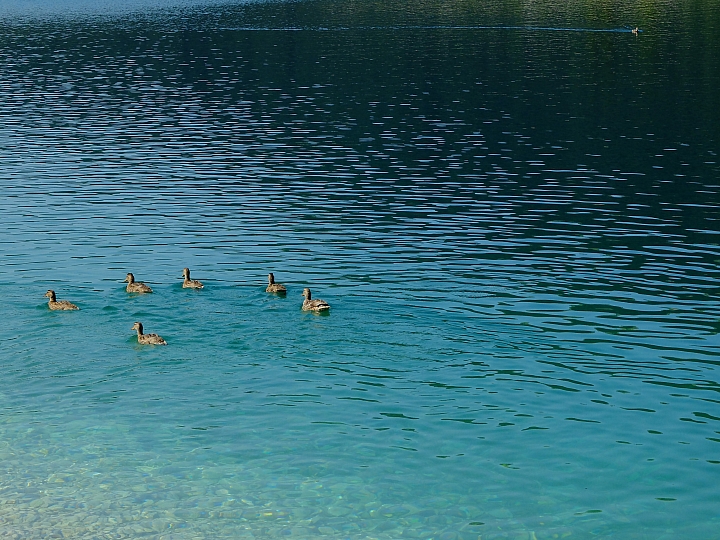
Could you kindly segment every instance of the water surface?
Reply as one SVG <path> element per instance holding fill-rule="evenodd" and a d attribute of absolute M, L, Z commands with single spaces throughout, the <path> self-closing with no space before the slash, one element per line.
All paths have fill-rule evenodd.
<path fill-rule="evenodd" d="M 20 538 L 375 538 L 379 539 L 718 538 L 717 484 L 720 477 L 720 287 L 718 127 L 718 9 L 699 3 L 639 2 L 603 8 L 577 1 L 557 9 L 551 2 L 274 2 L 270 3 L 134 2 L 122 6 L 49 1 L 0 7 L 0 296 L 0 464 L 0 532 Z M 130 329 L 136 319 L 168 340 L 168 347 L 140 347 Z M 300 312 L 303 286 L 333 306 L 328 317 Z M 50 312 L 41 296 L 50 288 L 82 307 L 79 312 Z M 128 271 L 155 288 L 153 295 L 127 295 L 121 282 Z M 201 292 L 181 289 L 181 271 L 186 266 L 207 286 Z M 285 298 L 263 292 L 269 270 L 290 290 Z"/>

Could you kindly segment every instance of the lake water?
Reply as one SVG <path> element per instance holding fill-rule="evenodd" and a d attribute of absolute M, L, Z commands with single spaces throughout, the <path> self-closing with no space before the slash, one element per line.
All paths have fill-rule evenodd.
<path fill-rule="evenodd" d="M 0 388 L 0 536 L 8 538 L 278 538 L 487 540 L 720 538 L 720 164 L 720 6 L 713 2 L 414 1 L 235 2 L 14 0 L 0 4 Z M 303 286 L 333 306 L 326 317 L 300 311 Z M 140 346 L 130 328 L 136 320 L 168 340 L 168 347 Z M 51 312 L 42 296 L 49 289 L 81 306 L 78 312 Z M 128 295 L 122 282 L 128 271 L 155 289 L 152 295 Z M 181 271 L 186 265 L 206 286 L 201 292 L 181 288 Z M 285 298 L 263 292 L 270 271 L 289 288 Z"/>

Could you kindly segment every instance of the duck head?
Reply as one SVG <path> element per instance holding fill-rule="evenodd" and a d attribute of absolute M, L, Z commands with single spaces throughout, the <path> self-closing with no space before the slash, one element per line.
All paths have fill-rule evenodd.
<path fill-rule="evenodd" d="M 269 273 L 268 276 L 268 281 L 269 285 L 275 284 L 274 275 L 273 273 Z"/>
<path fill-rule="evenodd" d="M 307 300 L 311 300 L 311 292 L 309 288 L 304 288 L 303 291 L 302 296 L 304 296 Z"/>
<path fill-rule="evenodd" d="M 131 329 L 132 330 L 137 330 L 139 334 L 142 334 L 143 332 L 143 327 L 142 323 L 136 321 Z"/>
<path fill-rule="evenodd" d="M 125 278 L 124 282 L 132 283 L 136 280 L 134 280 L 134 276 L 132 273 L 128 273 Z"/>
<path fill-rule="evenodd" d="M 183 278 L 189 280 L 190 278 L 190 272 L 189 268 L 184 268 L 183 271 Z"/>
<path fill-rule="evenodd" d="M 52 290 L 48 290 L 45 294 L 44 296 L 49 298 L 50 300 L 54 302 L 56 299 L 56 293 Z"/>

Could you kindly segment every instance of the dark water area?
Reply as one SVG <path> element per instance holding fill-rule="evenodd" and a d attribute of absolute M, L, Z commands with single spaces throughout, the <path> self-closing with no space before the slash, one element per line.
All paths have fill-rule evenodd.
<path fill-rule="evenodd" d="M 0 5 L 0 333 L 0 533 L 17 538 L 408 538 L 455 540 L 575 538 L 718 538 L 717 484 L 720 477 L 720 164 L 720 7 L 710 2 L 412 2 L 77 2 L 44 0 Z M 168 340 L 168 347 L 139 346 L 130 328 L 136 319 Z M 303 286 L 333 306 L 325 317 L 299 311 Z M 79 312 L 51 312 L 41 296 L 50 288 L 81 307 Z M 128 271 L 154 288 L 152 295 L 127 295 L 121 282 Z M 270 270 L 290 289 L 286 298 L 265 294 L 263 281 Z M 183 290 L 180 278 L 185 265 L 206 285 L 202 291 Z"/>

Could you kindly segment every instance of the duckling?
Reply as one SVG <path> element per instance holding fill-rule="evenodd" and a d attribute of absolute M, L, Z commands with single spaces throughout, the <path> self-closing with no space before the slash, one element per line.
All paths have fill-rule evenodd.
<path fill-rule="evenodd" d="M 153 292 L 151 288 L 143 283 L 139 282 L 135 282 L 134 274 L 128 273 L 124 281 L 129 283 L 127 284 L 126 291 L 130 293 L 151 293 Z"/>
<path fill-rule="evenodd" d="M 78 306 L 66 300 L 56 301 L 56 293 L 52 290 L 48 290 L 44 296 L 49 298 L 48 304 L 49 310 L 79 310 Z"/>
<path fill-rule="evenodd" d="M 268 285 L 265 292 L 273 293 L 284 294 L 288 291 L 284 285 L 275 283 L 274 277 L 274 273 L 268 273 Z"/>
<path fill-rule="evenodd" d="M 138 337 L 138 343 L 140 344 L 163 345 L 167 345 L 167 343 L 163 338 L 156 334 L 143 334 L 143 325 L 139 322 L 135 322 L 131 330 L 136 330 Z"/>
<path fill-rule="evenodd" d="M 183 284 L 183 288 L 201 289 L 205 286 L 199 281 L 190 279 L 190 272 L 189 268 L 183 268 L 183 275 L 184 279 Z"/>
<path fill-rule="evenodd" d="M 326 302 L 324 300 L 318 299 L 313 300 L 311 297 L 311 292 L 309 288 L 305 288 L 302 294 L 305 298 L 302 305 L 302 310 L 307 311 L 313 311 L 317 312 L 326 311 L 330 309 L 330 305 Z"/>

